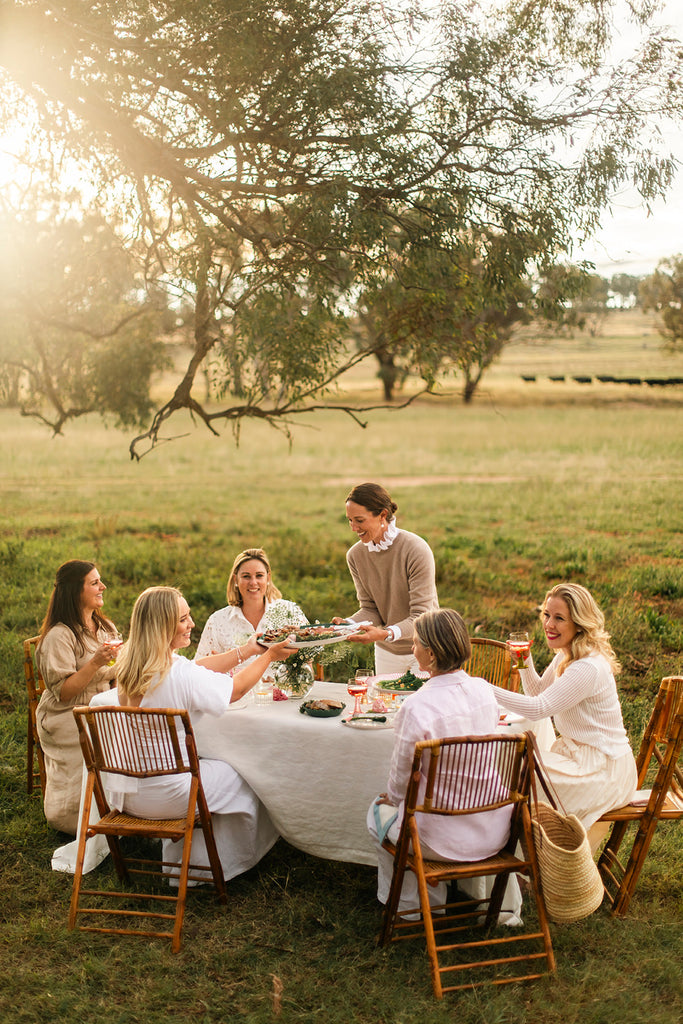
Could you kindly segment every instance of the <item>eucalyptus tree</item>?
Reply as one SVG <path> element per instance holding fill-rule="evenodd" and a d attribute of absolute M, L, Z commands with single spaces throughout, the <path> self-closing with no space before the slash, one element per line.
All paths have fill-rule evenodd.
<path fill-rule="evenodd" d="M 379 284 L 373 283 L 361 293 L 357 308 L 358 320 L 354 333 L 359 347 L 372 348 L 378 361 L 386 401 L 395 398 L 395 389 L 411 373 L 421 373 L 430 387 L 451 371 L 462 377 L 462 398 L 470 403 L 483 376 L 510 339 L 515 328 L 536 316 L 547 317 L 550 302 L 537 303 L 528 274 L 526 252 L 516 250 L 522 240 L 519 235 L 511 238 L 500 231 L 463 234 L 450 252 L 413 244 L 407 237 L 397 249 L 394 272 Z M 558 294 L 553 305 L 561 301 Z"/>
<path fill-rule="evenodd" d="M 410 0 L 57 0 L 5 0 L 0 6 L 0 58 L 5 106 L 20 95 L 51 140 L 54 154 L 78 162 L 86 173 L 96 202 L 134 226 L 150 279 L 193 306 L 193 349 L 175 390 L 130 448 L 136 457 L 159 441 L 165 424 L 178 409 L 188 408 L 210 428 L 256 415 L 288 430 L 294 415 L 335 405 L 334 383 L 350 364 L 373 353 L 348 346 L 344 320 L 359 293 L 391 273 L 396 231 L 438 251 L 450 252 L 473 232 L 501 232 L 530 264 L 547 265 L 570 252 L 574 240 L 592 233 L 615 188 L 629 181 L 647 202 L 666 191 L 676 168 L 655 129 L 681 113 L 680 43 L 648 28 L 657 0 L 505 0 L 442 2 L 433 8 Z M 622 61 L 610 49 L 614 17 L 628 8 L 642 40 Z M 201 403 L 192 385 L 210 361 L 215 392 L 213 404 Z M 489 269 L 492 281 L 511 271 L 508 263 Z"/>
<path fill-rule="evenodd" d="M 658 329 L 664 340 L 664 348 L 674 352 L 683 346 L 683 255 L 679 254 L 660 261 L 654 273 L 641 280 L 639 291 L 639 301 L 644 312 L 653 311 L 658 314 Z"/>
<path fill-rule="evenodd" d="M 150 382 L 153 372 L 167 366 L 168 358 L 159 337 L 164 325 L 163 305 L 146 295 L 130 252 L 107 223 L 97 216 L 76 219 L 43 206 L 38 210 L 0 208 L 0 236 L 12 242 L 0 251 L 0 391 L 6 402 L 18 406 L 22 415 L 34 417 L 59 435 L 67 422 L 94 411 L 122 428 L 142 424 L 151 415 Z"/>

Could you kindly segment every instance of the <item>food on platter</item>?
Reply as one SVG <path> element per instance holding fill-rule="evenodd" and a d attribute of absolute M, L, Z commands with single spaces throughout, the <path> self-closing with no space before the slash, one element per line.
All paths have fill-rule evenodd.
<path fill-rule="evenodd" d="M 337 700 L 321 698 L 313 700 L 305 701 L 300 707 L 300 712 L 308 714 L 313 717 L 337 717 L 346 707 L 345 703 Z"/>
<path fill-rule="evenodd" d="M 302 626 L 287 625 L 270 629 L 256 636 L 259 644 L 268 647 L 281 642 L 292 636 L 292 646 L 299 648 L 320 646 L 345 640 L 358 629 L 358 623 L 344 623 L 337 625 L 330 623 L 317 623 L 312 625 Z"/>
<path fill-rule="evenodd" d="M 386 682 L 377 684 L 377 688 L 380 692 L 384 692 L 392 694 L 406 694 L 417 691 L 425 682 L 425 678 L 421 678 L 416 675 L 409 669 L 403 675 L 396 679 L 388 680 Z"/>
<path fill-rule="evenodd" d="M 289 699 L 287 694 L 279 687 L 275 684 L 273 687 L 273 701 L 284 701 Z"/>

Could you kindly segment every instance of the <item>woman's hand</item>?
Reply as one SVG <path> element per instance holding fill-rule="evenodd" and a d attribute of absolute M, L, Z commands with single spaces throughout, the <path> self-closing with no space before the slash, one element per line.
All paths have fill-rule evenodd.
<path fill-rule="evenodd" d="M 295 634 L 291 633 L 285 640 L 271 646 L 266 650 L 269 656 L 271 661 L 279 661 L 286 660 L 291 654 L 296 653 L 297 648 L 292 645 Z"/>
<path fill-rule="evenodd" d="M 105 643 L 99 646 L 93 655 L 91 662 L 96 670 L 107 665 L 115 663 L 117 656 L 122 643 L 117 642 L 115 643 Z"/>
<path fill-rule="evenodd" d="M 380 642 L 386 640 L 389 635 L 389 631 L 385 627 L 373 625 L 368 626 L 359 626 L 357 631 L 345 638 L 348 642 L 356 642 L 366 644 Z"/>
<path fill-rule="evenodd" d="M 260 655 L 264 653 L 264 647 L 257 642 L 257 633 L 253 633 L 245 643 L 238 648 L 242 660 L 246 660 L 250 657 Z"/>

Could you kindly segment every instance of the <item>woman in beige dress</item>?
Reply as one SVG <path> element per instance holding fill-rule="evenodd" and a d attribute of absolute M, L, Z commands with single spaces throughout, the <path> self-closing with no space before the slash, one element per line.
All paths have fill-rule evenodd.
<path fill-rule="evenodd" d="M 46 615 L 41 628 L 36 654 L 37 664 L 46 685 L 37 709 L 37 728 L 45 757 L 46 779 L 44 805 L 47 822 L 56 829 L 71 834 L 76 834 L 81 790 L 82 758 L 76 725 L 72 712 L 74 706 L 88 703 L 95 694 L 111 688 L 115 670 L 115 661 L 118 648 L 116 627 L 102 612 L 105 586 L 95 565 L 91 561 L 69 560 L 59 567 Z"/>

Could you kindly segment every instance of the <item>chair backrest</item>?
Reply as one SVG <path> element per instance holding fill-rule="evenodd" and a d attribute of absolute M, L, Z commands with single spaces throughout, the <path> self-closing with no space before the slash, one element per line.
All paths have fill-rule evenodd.
<path fill-rule="evenodd" d="M 189 773 L 199 778 L 199 768 L 195 742 L 188 712 L 181 709 L 146 709 L 134 707 L 96 706 L 79 706 L 73 709 L 84 758 L 89 771 L 102 772 L 137 778 L 147 778 Z"/>
<path fill-rule="evenodd" d="M 462 667 L 469 675 L 483 678 L 494 685 L 507 689 L 517 690 L 519 686 L 519 673 L 513 670 L 511 653 L 506 643 L 488 638 L 474 637 L 470 639 L 472 651 L 471 656 Z"/>
<path fill-rule="evenodd" d="M 647 783 L 647 777 L 653 757 L 658 766 L 657 775 L 654 785 L 670 787 L 679 799 L 683 799 L 683 773 L 677 764 L 683 740 L 683 676 L 671 676 L 662 680 L 651 716 L 645 729 L 639 752 L 636 760 L 638 772 L 638 788 L 642 789 Z"/>
<path fill-rule="evenodd" d="M 449 815 L 473 814 L 509 805 L 514 808 L 528 799 L 530 761 L 532 757 L 525 734 L 459 737 L 421 741 L 416 743 L 411 776 L 406 793 L 405 808 L 406 818 L 415 813 Z M 420 794 L 421 782 L 426 775 L 424 794 Z"/>
<path fill-rule="evenodd" d="M 45 684 L 36 662 L 35 657 L 35 649 L 41 636 L 34 636 L 23 641 L 25 679 L 26 683 L 30 708 L 36 708 L 39 701 L 40 696 L 45 688 Z"/>

